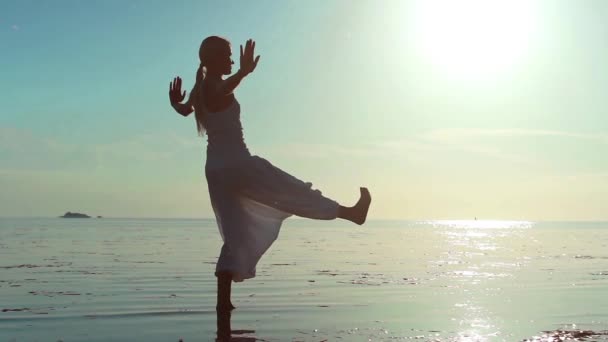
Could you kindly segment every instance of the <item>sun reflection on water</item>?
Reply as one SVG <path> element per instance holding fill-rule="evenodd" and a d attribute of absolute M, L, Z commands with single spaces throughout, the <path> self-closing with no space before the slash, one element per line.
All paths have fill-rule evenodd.
<path fill-rule="evenodd" d="M 512 260 L 514 247 L 510 242 L 513 238 L 526 234 L 526 230 L 532 228 L 535 223 L 527 221 L 473 220 L 437 220 L 424 222 L 434 229 L 439 243 L 443 246 L 437 259 L 431 262 L 431 268 L 434 274 L 443 281 L 450 290 L 451 296 L 455 302 L 454 306 L 456 310 L 453 320 L 458 323 L 458 330 L 447 340 L 455 342 L 483 342 L 496 340 L 501 334 L 501 328 L 500 319 L 486 307 L 485 302 L 500 295 L 502 291 L 500 287 L 500 278 L 512 277 L 514 272 L 521 264 Z"/>
<path fill-rule="evenodd" d="M 431 225 L 434 227 L 454 228 L 483 229 L 527 229 L 533 227 L 533 222 L 527 221 L 514 221 L 492 220 L 434 220 L 424 222 Z"/>

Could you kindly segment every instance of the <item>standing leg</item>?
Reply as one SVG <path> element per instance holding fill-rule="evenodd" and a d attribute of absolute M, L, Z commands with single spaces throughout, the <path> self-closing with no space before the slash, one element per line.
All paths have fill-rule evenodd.
<path fill-rule="evenodd" d="M 229 341 L 231 338 L 231 310 L 234 308 L 230 302 L 231 290 L 232 276 L 230 272 L 222 272 L 215 272 L 218 280 L 216 313 L 217 315 L 217 341 Z"/>
<path fill-rule="evenodd" d="M 345 207 L 340 205 L 338 215 L 338 217 L 355 223 L 361 225 L 365 222 L 370 204 L 371 204 L 371 196 L 367 188 L 361 187 L 360 190 L 360 197 L 357 203 L 352 207 Z"/>
<path fill-rule="evenodd" d="M 216 273 L 218 281 L 217 303 L 216 310 L 227 310 L 229 311 L 235 308 L 231 302 L 231 295 L 232 273 L 224 271 L 220 271 Z"/>

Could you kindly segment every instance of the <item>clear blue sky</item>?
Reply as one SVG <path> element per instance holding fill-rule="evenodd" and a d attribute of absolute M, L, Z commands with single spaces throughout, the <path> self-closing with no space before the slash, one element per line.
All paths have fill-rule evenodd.
<path fill-rule="evenodd" d="M 608 24 L 608 1 L 459 1 L 456 7 L 440 1 L 173 1 L 5 1 L 0 2 L 0 103 L 0 216 L 55 216 L 69 210 L 98 215 L 128 217 L 212 217 L 203 170 L 206 141 L 197 137 L 193 118 L 185 119 L 172 111 L 167 96 L 169 80 L 179 74 L 189 92 L 198 64 L 197 48 L 207 35 L 225 35 L 235 47 L 252 37 L 262 61 L 256 70 L 237 90 L 249 149 L 347 205 L 356 201 L 358 186 L 368 185 L 374 197 L 371 217 L 415 219 L 460 218 L 574 220 L 608 220 Z"/>

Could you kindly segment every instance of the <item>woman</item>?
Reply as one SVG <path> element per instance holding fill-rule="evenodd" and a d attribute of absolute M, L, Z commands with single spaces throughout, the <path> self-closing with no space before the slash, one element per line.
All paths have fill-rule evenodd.
<path fill-rule="evenodd" d="M 202 41 L 199 51 L 200 64 L 195 84 L 186 103 L 182 104 L 185 94 L 181 92 L 181 80 L 178 76 L 170 84 L 169 96 L 174 110 L 186 117 L 194 111 L 199 135 L 207 133 L 208 141 L 205 171 L 211 202 L 222 238 L 224 243 L 216 266 L 216 275 L 218 283 L 217 311 L 228 311 L 234 308 L 230 302 L 231 281 L 239 282 L 255 276 L 257 262 L 277 237 L 283 220 L 292 215 L 315 219 L 329 220 L 337 218 L 345 219 L 360 225 L 365 222 L 371 199 L 369 191 L 365 188 L 360 188 L 360 199 L 353 207 L 345 207 L 322 195 L 320 191 L 311 189 L 312 184 L 303 182 L 274 166 L 265 159 L 250 154 L 244 141 L 240 119 L 240 106 L 234 95 L 234 90 L 245 77 L 254 71 L 260 59 L 259 55 L 254 59 L 255 42 L 248 40 L 244 48 L 240 45 L 240 69 L 230 77 L 223 77 L 232 73 L 231 45 L 226 39 L 216 36 L 211 36 Z"/>

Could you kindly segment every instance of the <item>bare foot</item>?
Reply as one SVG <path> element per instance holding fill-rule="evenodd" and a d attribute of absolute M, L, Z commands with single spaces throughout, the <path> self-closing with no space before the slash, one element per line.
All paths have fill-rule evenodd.
<path fill-rule="evenodd" d="M 353 218 L 353 222 L 357 224 L 362 225 L 366 220 L 369 207 L 371 203 L 371 195 L 368 189 L 364 187 L 360 187 L 360 198 L 353 208 L 354 213 Z"/>

